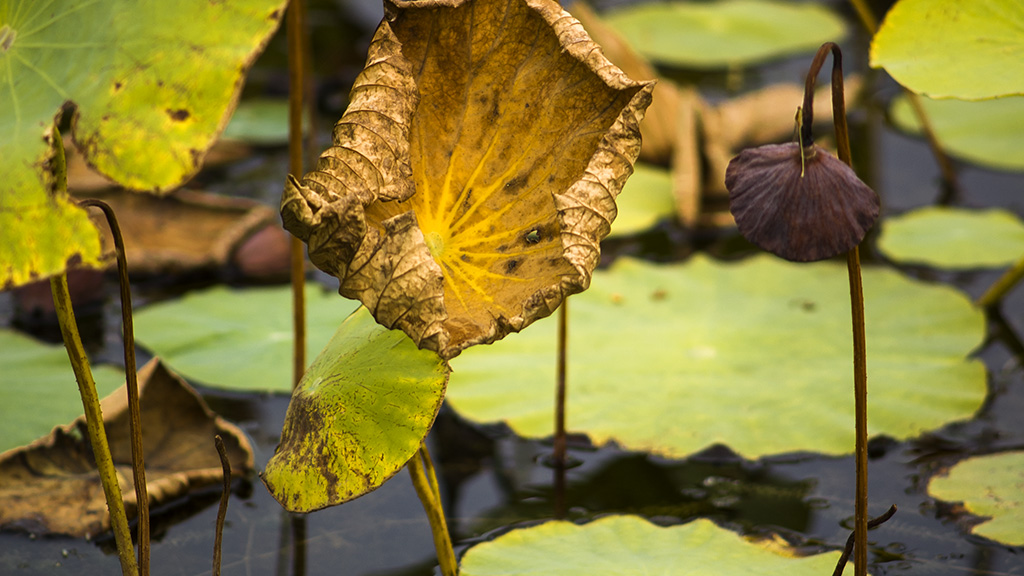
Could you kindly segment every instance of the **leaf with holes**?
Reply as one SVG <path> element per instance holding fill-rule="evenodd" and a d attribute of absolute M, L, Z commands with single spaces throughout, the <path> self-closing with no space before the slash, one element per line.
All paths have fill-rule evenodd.
<path fill-rule="evenodd" d="M 122 185 L 135 189 L 167 190 L 180 184 L 197 170 L 207 149 L 227 122 L 248 67 L 280 21 L 284 0 L 153 2 L 142 3 L 125 0 L 80 3 L 0 0 L 0 145 L 0 244 L 4 250 L 0 272 L 0 287 L 62 272 L 68 259 L 76 255 L 86 264 L 97 265 L 100 252 L 98 233 L 82 210 L 71 204 L 59 188 L 54 169 L 53 126 L 66 106 L 74 107 L 71 124 L 75 142 L 95 168 Z"/>
<path fill-rule="evenodd" d="M 418 349 L 404 333 L 379 326 L 366 309 L 360 306 L 338 329 L 334 336 L 310 367 L 293 393 L 286 417 L 279 448 L 268 463 L 262 477 L 270 492 L 287 509 L 294 512 L 308 512 L 348 501 L 375 489 L 400 470 L 418 449 L 430 428 L 443 398 L 449 374 L 448 364 L 432 352 Z"/>
<path fill-rule="evenodd" d="M 362 301 L 382 325 L 403 329 L 421 347 L 437 351 L 446 359 L 475 344 L 492 342 L 551 313 L 566 295 L 585 290 L 599 258 L 599 240 L 607 235 L 616 213 L 615 198 L 629 175 L 639 150 L 639 122 L 650 99 L 651 83 L 633 82 L 609 62 L 576 21 L 551 0 L 398 0 L 373 39 L 365 68 L 356 81 L 348 110 L 334 129 L 334 146 L 322 154 L 316 170 L 300 180 L 289 178 L 281 203 L 286 228 L 308 243 L 312 263 L 341 279 L 340 294 Z"/>

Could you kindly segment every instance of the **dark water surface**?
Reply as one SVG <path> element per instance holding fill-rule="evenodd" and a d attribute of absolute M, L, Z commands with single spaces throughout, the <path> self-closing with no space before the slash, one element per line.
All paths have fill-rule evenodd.
<path fill-rule="evenodd" d="M 569 517 L 579 521 L 611 513 L 638 514 L 667 525 L 705 516 L 740 532 L 755 534 L 777 532 L 808 553 L 839 548 L 852 528 L 854 460 L 798 453 L 753 461 L 740 460 L 724 447 L 713 447 L 680 462 L 607 447 L 597 450 L 577 442 L 570 454 L 582 463 L 568 472 Z M 977 354 L 988 366 L 990 395 L 983 409 L 970 421 L 954 424 L 907 443 L 874 438 L 871 448 L 871 514 L 881 514 L 891 503 L 900 507 L 896 517 L 870 534 L 872 573 L 916 576 L 935 574 L 980 575 L 1024 574 L 1024 550 L 969 535 L 970 517 L 926 495 L 927 481 L 933 474 L 968 456 L 1024 447 L 1024 373 L 1020 365 L 1024 327 L 1024 289 L 1017 288 L 1004 302 L 1000 317 L 989 320 L 990 337 Z M 304 574 L 387 575 L 429 575 L 436 572 L 430 527 L 404 470 L 377 491 L 342 506 L 307 515 L 303 545 L 297 545 L 291 521 L 256 478 L 236 481 L 224 531 L 223 574 L 266 575 Z M 539 522 L 552 517 L 552 471 L 539 462 L 552 450 L 548 443 L 519 439 L 500 426 L 481 428 L 465 423 L 445 408 L 429 437 L 457 550 L 507 527 Z M 924 142 L 888 129 L 882 113 L 854 112 L 855 157 L 884 201 L 883 217 L 935 202 L 939 196 L 939 173 Z M 154 511 L 152 574 L 193 576 L 210 572 L 218 490 L 214 489 Z M 339 4 L 314 3 L 315 47 L 318 51 L 323 135 L 344 106 L 344 93 L 360 66 L 369 34 L 359 20 Z M 0 574 L 119 574 L 112 543 L 0 533 Z M 203 389 L 210 406 L 251 435 L 260 469 L 275 450 L 288 401 L 284 396 L 227 394 Z M 286 161 L 282 149 L 266 149 L 257 156 L 199 176 L 207 189 L 277 201 Z M 1024 176 L 958 164 L 965 195 L 955 203 L 971 207 L 999 206 L 1024 217 Z M 605 245 L 606 261 L 626 252 L 661 260 L 688 253 L 690 234 L 674 223 L 664 223 L 651 233 Z M 252 75 L 247 94 L 281 93 L 284 83 L 282 38 L 277 38 Z M 907 274 L 956 286 L 974 298 L 999 276 L 999 270 L 955 274 L 908 268 Z M 119 361 L 117 303 L 111 300 L 98 320 L 92 347 L 101 359 Z M 802 81 L 809 55 L 763 66 L 746 77 L 744 89 L 779 81 Z M 701 247 L 717 254 L 748 250 L 732 230 L 699 235 Z M 864 37 L 852 38 L 847 61 L 864 73 Z M 165 286 L 138 288 L 140 301 L 161 299 L 182 289 Z M 880 77 L 873 95 L 880 102 L 897 92 L 892 81 Z M 0 293 L 0 325 L 10 325 L 13 312 L 9 297 Z M 724 81 L 710 76 L 702 80 L 713 94 Z M 52 337 L 54 329 L 36 326 L 29 331 Z M 848 14 L 844 3 L 829 3 Z M 878 261 L 869 248 L 865 257 Z"/>

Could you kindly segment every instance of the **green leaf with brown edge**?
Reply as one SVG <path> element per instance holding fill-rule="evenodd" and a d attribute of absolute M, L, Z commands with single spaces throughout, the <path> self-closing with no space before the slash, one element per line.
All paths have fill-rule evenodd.
<path fill-rule="evenodd" d="M 226 445 L 233 472 L 242 476 L 253 468 L 252 448 L 241 430 L 213 413 L 198 394 L 183 380 L 154 359 L 139 371 L 140 403 L 148 491 L 151 507 L 168 503 L 196 489 L 220 483 L 223 470 L 213 441 L 214 434 L 221 435 Z M 0 460 L 0 527 L 25 529 L 35 533 L 58 534 L 92 538 L 109 529 L 110 524 L 104 495 L 88 439 L 84 415 L 27 446 L 4 452 Z M 135 498 L 131 468 L 131 445 L 126 391 L 123 385 L 101 401 L 111 454 L 120 479 L 129 517 L 135 515 Z"/>
<path fill-rule="evenodd" d="M 287 412 L 280 445 L 262 473 L 262 479 L 276 499 L 290 512 L 308 512 L 346 502 L 375 489 L 400 470 L 419 447 L 431 427 L 444 395 L 450 368 L 435 352 L 418 349 L 403 332 L 379 326 L 366 308 L 361 307 L 342 323 L 334 336 L 309 368 L 294 392 Z"/>
<path fill-rule="evenodd" d="M 975 534 L 1013 546 L 1024 546 L 1024 452 L 1016 451 L 968 458 L 951 467 L 945 475 L 932 478 L 927 490 L 932 497 L 949 502 L 962 502 L 967 511 L 987 519 L 970 530 Z"/>
<path fill-rule="evenodd" d="M 283 0 L 140 2 L 125 0 L 80 3 L 25 0 L 0 0 L 0 135 L 0 234 L 0 244 L 3 248 L 0 287 L 19 284 L 63 271 L 68 258 L 77 257 L 86 265 L 97 266 L 100 253 L 98 231 L 89 223 L 84 211 L 72 205 L 58 189 L 51 166 L 53 126 L 66 106 L 74 107 L 71 124 L 75 142 L 98 171 L 129 188 L 165 191 L 177 186 L 197 171 L 207 150 L 227 122 L 242 85 L 246 71 L 278 25 L 285 4 Z"/>

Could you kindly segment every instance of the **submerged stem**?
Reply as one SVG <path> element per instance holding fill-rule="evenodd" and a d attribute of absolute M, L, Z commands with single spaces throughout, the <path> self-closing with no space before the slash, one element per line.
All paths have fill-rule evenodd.
<path fill-rule="evenodd" d="M 122 234 L 113 210 L 107 203 L 94 199 L 85 199 L 79 205 L 98 208 L 103 212 L 112 234 L 117 260 L 121 306 L 123 341 L 129 416 L 129 424 L 133 477 L 137 506 L 138 562 L 140 575 L 149 575 L 150 559 L 150 523 L 148 489 L 145 470 L 143 437 L 133 324 L 131 295 L 126 257 L 126 252 Z"/>
<path fill-rule="evenodd" d="M 64 342 L 80 391 L 90 440 L 106 501 L 123 574 L 127 576 L 137 576 L 138 569 L 120 487 L 107 440 L 98 396 L 88 360 L 82 344 L 71 303 L 66 274 L 61 274 L 50 278 L 51 291 Z"/>
<path fill-rule="evenodd" d="M 457 564 L 437 486 L 437 482 L 434 468 L 425 444 L 421 444 L 420 450 L 415 453 L 406 466 L 410 473 L 415 490 L 427 514 L 440 567 L 443 576 L 457 576 Z M 426 477 L 429 471 L 430 478 Z"/>

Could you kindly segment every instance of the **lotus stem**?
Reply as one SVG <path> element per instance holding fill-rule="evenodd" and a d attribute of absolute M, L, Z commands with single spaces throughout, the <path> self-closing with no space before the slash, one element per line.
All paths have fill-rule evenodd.
<path fill-rule="evenodd" d="M 457 564 L 439 494 L 438 485 L 432 462 L 425 444 L 421 444 L 420 448 L 413 456 L 407 465 L 416 492 L 427 514 L 440 567 L 443 576 L 457 576 Z"/>
<path fill-rule="evenodd" d="M 1008 291 L 1014 287 L 1024 276 L 1024 257 L 1022 257 L 1009 269 L 981 296 L 976 300 L 975 304 L 979 307 L 984 308 L 988 308 L 994 305 L 1002 299 Z"/>
<path fill-rule="evenodd" d="M 848 275 L 850 289 L 853 344 L 855 412 L 855 451 L 856 473 L 855 502 L 855 534 L 854 567 L 856 576 L 867 576 L 868 475 L 867 446 L 867 373 L 865 317 L 861 268 L 858 247 L 854 246 L 847 254 Z M 814 81 L 828 53 L 832 52 L 833 64 L 831 77 L 832 87 L 832 106 L 838 158 L 852 168 L 852 156 L 845 107 L 841 49 L 834 43 L 829 42 L 822 45 L 815 57 L 805 87 L 804 107 L 807 111 L 813 104 Z M 809 133 L 812 115 L 808 112 L 806 124 L 802 125 Z"/>
<path fill-rule="evenodd" d="M 50 278 L 51 289 L 63 339 L 78 385 L 83 404 L 89 437 L 103 488 L 123 574 L 127 576 L 138 576 L 138 569 L 120 487 L 107 440 L 98 396 L 88 360 L 80 337 L 71 302 L 66 273 Z"/>
<path fill-rule="evenodd" d="M 556 387 L 555 428 L 553 457 L 554 475 L 554 517 L 559 520 L 566 516 L 566 493 L 567 444 L 565 423 L 566 401 L 567 343 L 567 305 L 568 299 L 564 299 L 559 311 Z"/>
<path fill-rule="evenodd" d="M 222 492 L 216 520 L 212 572 L 212 576 L 220 576 L 221 570 L 222 546 L 222 536 L 231 490 L 231 468 L 225 446 L 220 435 L 215 435 L 214 442 L 222 467 Z"/>
<path fill-rule="evenodd" d="M 82 206 L 99 208 L 104 214 L 111 232 L 115 248 L 117 262 L 121 305 L 123 341 L 129 416 L 130 441 L 132 460 L 133 479 L 137 505 L 138 563 L 140 575 L 147 576 L 150 571 L 150 522 L 148 492 L 145 470 L 143 437 L 133 324 L 131 295 L 124 241 L 116 216 L 112 208 L 104 202 L 94 199 L 88 199 L 80 202 Z"/>
<path fill-rule="evenodd" d="M 304 75 L 306 66 L 304 50 L 305 8 L 303 0 L 292 0 L 287 11 L 286 23 L 287 31 L 289 82 L 289 172 L 299 176 L 303 175 L 303 144 L 302 133 L 303 95 L 306 90 Z M 306 358 L 305 303 L 304 293 L 305 277 L 305 255 L 303 241 L 293 235 L 290 239 L 290 274 L 292 290 L 293 316 L 293 387 L 297 387 L 305 371 Z"/>

